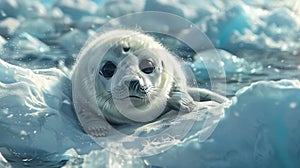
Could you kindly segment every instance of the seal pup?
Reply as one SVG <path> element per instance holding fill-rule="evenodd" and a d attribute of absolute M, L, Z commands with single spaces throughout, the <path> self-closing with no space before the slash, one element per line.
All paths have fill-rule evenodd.
<path fill-rule="evenodd" d="M 175 56 L 171 53 L 152 37 L 141 32 L 123 29 L 117 29 L 108 31 L 93 39 L 86 45 L 80 53 L 72 76 L 72 83 L 73 99 L 76 113 L 81 124 L 86 133 L 96 137 L 107 135 L 110 125 L 108 124 L 126 124 L 140 122 L 150 122 L 156 119 L 163 114 L 171 110 L 190 112 L 200 103 L 198 98 L 208 98 L 220 103 L 227 101 L 227 98 L 205 89 L 193 88 L 187 86 L 184 72 L 182 66 Z"/>

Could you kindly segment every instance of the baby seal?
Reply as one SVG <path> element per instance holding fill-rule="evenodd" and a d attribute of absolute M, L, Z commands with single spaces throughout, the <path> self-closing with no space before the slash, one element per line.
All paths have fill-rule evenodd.
<path fill-rule="evenodd" d="M 171 110 L 190 112 L 195 108 L 200 97 L 208 98 L 220 103 L 224 102 L 228 99 L 222 96 L 207 90 L 198 88 L 192 88 L 187 85 L 185 75 L 182 66 L 175 56 L 150 36 L 140 32 L 122 29 L 117 29 L 106 32 L 91 40 L 81 52 L 73 71 L 72 80 L 73 101 L 75 106 L 76 113 L 83 128 L 88 134 L 95 136 L 104 136 L 108 133 L 109 125 L 106 121 L 112 124 L 125 124 L 139 122 L 150 122 L 156 119 L 163 114 Z"/>

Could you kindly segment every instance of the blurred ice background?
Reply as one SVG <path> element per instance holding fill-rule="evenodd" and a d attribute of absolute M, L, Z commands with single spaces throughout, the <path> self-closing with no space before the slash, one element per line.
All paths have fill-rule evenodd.
<path fill-rule="evenodd" d="M 295 0 L 168 0 L 48 0 L 0 0 L 0 167 L 149 167 L 265 167 L 292 168 L 300 167 L 300 87 L 300 1 Z M 94 35 L 96 30 L 111 19 L 130 13 L 144 11 L 163 11 L 181 16 L 193 22 L 207 35 L 219 52 L 226 75 L 227 87 L 226 95 L 232 98 L 233 104 L 225 110 L 225 115 L 210 138 L 203 143 L 196 137 L 188 139 L 165 152 L 158 155 L 147 157 L 118 156 L 96 145 L 81 129 L 76 118 L 72 104 L 70 80 L 68 74 L 81 47 L 89 37 Z M 205 82 L 207 78 L 206 70 L 213 67 L 205 67 L 200 60 L 202 54 L 208 56 L 214 52 L 207 50 L 199 51 L 191 56 L 191 65 L 199 83 L 206 87 Z M 158 20 L 145 20 L 149 26 L 158 27 L 184 34 L 176 23 L 171 27 L 163 27 Z M 165 43 L 172 49 L 172 44 Z"/>

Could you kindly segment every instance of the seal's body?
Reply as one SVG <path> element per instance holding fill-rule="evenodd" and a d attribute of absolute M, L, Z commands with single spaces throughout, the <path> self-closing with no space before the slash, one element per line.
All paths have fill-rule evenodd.
<path fill-rule="evenodd" d="M 226 101 L 225 97 L 219 95 L 204 89 L 193 88 L 187 87 L 184 71 L 179 61 L 166 49 L 150 36 L 137 31 L 118 29 L 109 31 L 93 39 L 82 51 L 74 68 L 74 73 L 72 77 L 73 93 L 73 99 L 75 106 L 76 113 L 85 131 L 94 136 L 105 136 L 108 128 L 105 119 L 112 124 L 122 124 L 138 122 L 151 122 L 166 112 L 170 110 L 184 111 L 189 112 L 199 103 L 197 97 L 204 97 L 211 98 L 218 102 Z"/>

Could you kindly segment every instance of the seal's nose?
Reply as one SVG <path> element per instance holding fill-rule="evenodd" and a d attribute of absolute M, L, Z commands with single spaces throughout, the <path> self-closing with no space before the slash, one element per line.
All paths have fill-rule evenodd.
<path fill-rule="evenodd" d="M 140 85 L 140 84 L 139 80 L 135 79 L 131 79 L 129 80 L 124 80 L 124 84 L 129 88 L 133 88 Z"/>

